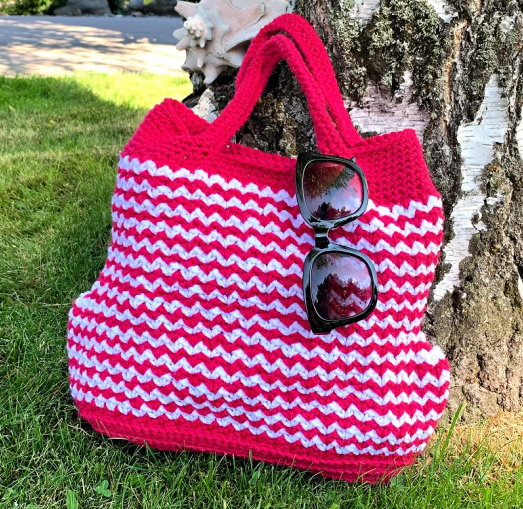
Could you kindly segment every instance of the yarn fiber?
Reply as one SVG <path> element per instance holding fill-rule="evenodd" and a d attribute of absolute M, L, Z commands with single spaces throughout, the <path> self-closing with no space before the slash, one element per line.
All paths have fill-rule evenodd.
<path fill-rule="evenodd" d="M 225 453 L 307 469 L 343 480 L 377 482 L 392 476 L 424 449 L 446 405 L 449 383 L 449 365 L 440 348 L 429 345 L 421 327 L 442 241 L 443 219 L 441 199 L 430 178 L 416 133 L 410 130 L 362 139 L 345 111 L 328 56 L 314 30 L 300 16 L 287 14 L 273 21 L 254 39 L 238 78 L 235 98 L 211 125 L 180 103 L 169 98 L 152 110 L 121 153 L 112 208 L 112 235 L 106 263 L 95 285 L 76 299 L 69 314 L 68 345 L 70 387 L 79 412 L 99 433 L 160 449 Z M 331 233 L 334 242 L 363 251 L 373 262 L 378 275 L 379 299 L 376 309 L 367 319 L 324 335 L 313 335 L 307 320 L 302 291 L 303 260 L 314 244 L 312 229 L 305 224 L 299 212 L 294 189 L 295 160 L 233 144 L 229 139 L 249 116 L 275 64 L 284 57 L 301 84 L 309 104 L 321 152 L 355 159 L 368 178 L 369 208 L 359 219 Z"/>

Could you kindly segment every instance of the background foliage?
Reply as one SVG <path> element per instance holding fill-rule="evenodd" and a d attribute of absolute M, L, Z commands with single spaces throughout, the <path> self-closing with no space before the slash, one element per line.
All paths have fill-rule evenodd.
<path fill-rule="evenodd" d="M 54 9 L 63 5 L 68 1 L 66 0 L 0 0 L 0 13 L 4 13 L 10 15 L 24 15 L 51 14 Z"/>

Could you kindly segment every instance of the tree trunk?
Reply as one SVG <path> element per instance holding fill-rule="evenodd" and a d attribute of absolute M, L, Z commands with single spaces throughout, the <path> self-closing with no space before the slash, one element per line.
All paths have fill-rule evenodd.
<path fill-rule="evenodd" d="M 465 418 L 472 420 L 503 410 L 519 410 L 523 404 L 523 124 L 522 120 L 523 88 L 522 64 L 523 4 L 507 0 L 419 0 L 334 0 L 296 0 L 294 10 L 309 20 L 321 36 L 333 60 L 341 89 L 356 127 L 366 136 L 413 127 L 418 132 L 433 179 L 442 195 L 446 217 L 444 247 L 424 324 L 429 339 L 443 348 L 452 364 L 452 385 L 447 417 L 452 414 L 461 402 L 466 402 Z M 315 146 L 313 128 L 303 96 L 289 70 L 282 64 L 274 73 L 263 97 L 250 120 L 238 134 L 236 141 L 262 150 L 290 156 Z M 210 119 L 227 104 L 234 92 L 233 79 L 226 77 L 205 92 L 196 108 L 203 115 Z M 192 76 L 196 89 L 201 88 L 201 78 Z"/>

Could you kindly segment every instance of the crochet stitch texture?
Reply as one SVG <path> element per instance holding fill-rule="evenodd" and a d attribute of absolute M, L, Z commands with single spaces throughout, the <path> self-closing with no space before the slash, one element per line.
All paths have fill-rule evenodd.
<path fill-rule="evenodd" d="M 443 217 L 441 199 L 430 178 L 416 134 L 412 129 L 362 140 L 346 113 L 329 58 L 316 33 L 304 19 L 289 13 L 265 27 L 253 41 L 238 76 L 236 97 L 211 125 L 180 103 L 167 99 L 151 111 L 121 154 L 112 208 L 112 239 L 106 264 L 94 286 L 76 299 L 69 314 L 68 347 L 71 392 L 80 414 L 100 433 L 161 449 L 227 453 L 299 467 L 349 481 L 361 478 L 372 483 L 391 476 L 423 450 L 440 417 L 448 397 L 449 367 L 441 349 L 428 344 L 421 327 L 442 241 Z M 294 184 L 295 160 L 233 144 L 229 139 L 249 116 L 275 64 L 284 57 L 305 90 L 321 152 L 348 158 L 355 156 L 369 183 L 369 206 L 364 216 L 332 233 L 334 242 L 361 250 L 374 262 L 378 274 L 379 300 L 375 312 L 365 320 L 323 336 L 312 335 L 306 316 L 302 292 L 303 261 L 314 243 L 311 229 L 304 222 L 297 207 Z"/>

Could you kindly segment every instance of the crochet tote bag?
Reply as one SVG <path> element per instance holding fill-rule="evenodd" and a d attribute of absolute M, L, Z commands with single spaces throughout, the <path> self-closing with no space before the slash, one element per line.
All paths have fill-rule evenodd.
<path fill-rule="evenodd" d="M 235 97 L 211 125 L 179 102 L 167 99 L 151 111 L 121 154 L 112 208 L 112 239 L 105 266 L 93 287 L 76 299 L 69 314 L 68 347 L 71 392 L 81 416 L 101 433 L 160 449 L 225 453 L 309 469 L 334 478 L 375 482 L 391 476 L 423 450 L 441 415 L 448 395 L 449 366 L 441 350 L 428 344 L 421 326 L 442 240 L 442 203 L 429 175 L 417 136 L 412 129 L 362 140 L 346 112 L 327 53 L 316 33 L 304 19 L 290 13 L 267 25 L 253 41 L 238 77 Z M 302 220 L 295 196 L 295 160 L 232 143 L 231 138 L 251 113 L 275 65 L 284 58 L 300 83 L 308 102 L 320 152 L 355 159 L 366 175 L 369 188 L 369 208 L 358 220 L 332 231 L 335 242 L 361 250 L 371 259 L 377 270 L 379 297 L 376 309 L 367 319 L 324 335 L 313 334 L 306 316 L 302 290 L 303 261 L 314 242 L 311 228 Z"/>

